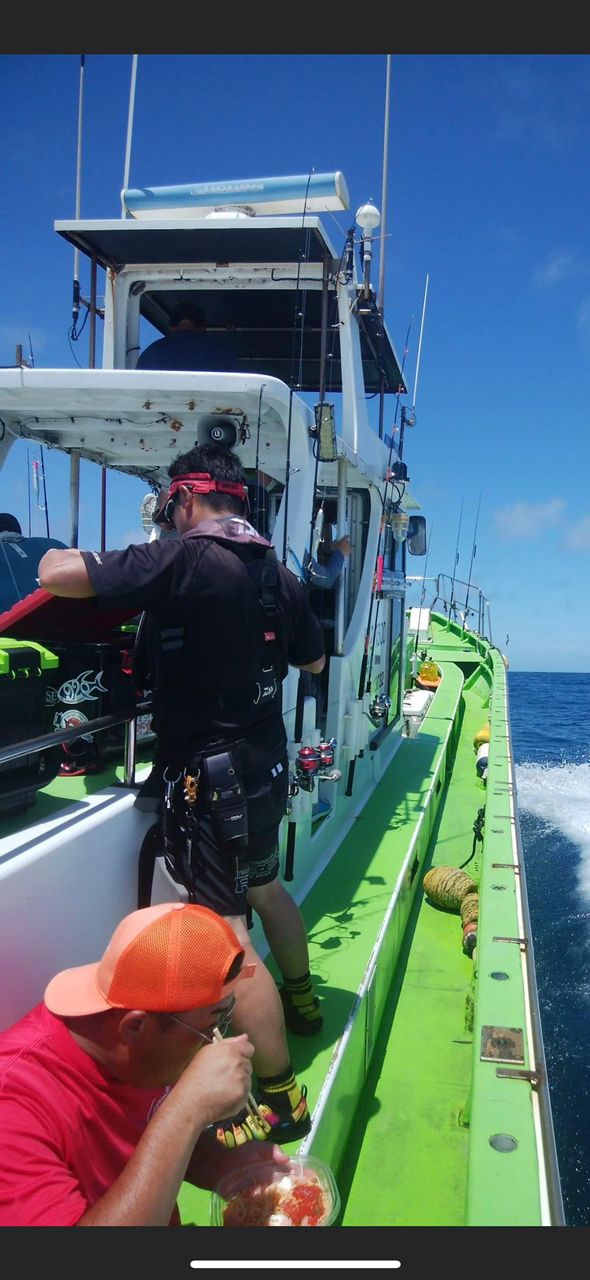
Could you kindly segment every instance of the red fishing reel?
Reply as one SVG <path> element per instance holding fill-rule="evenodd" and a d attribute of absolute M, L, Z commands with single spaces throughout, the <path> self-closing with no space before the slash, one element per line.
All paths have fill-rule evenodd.
<path fill-rule="evenodd" d="M 329 741 L 321 741 L 317 746 L 306 746 L 300 748 L 295 761 L 295 783 L 300 790 L 313 791 L 315 784 L 315 779 L 329 781 L 336 781 L 341 777 L 341 773 L 333 768 L 335 757 L 336 739 L 332 737 Z"/>

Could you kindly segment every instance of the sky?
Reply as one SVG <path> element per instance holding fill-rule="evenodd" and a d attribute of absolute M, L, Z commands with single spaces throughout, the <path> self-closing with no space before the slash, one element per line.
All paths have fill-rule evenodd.
<path fill-rule="evenodd" d="M 590 671 L 590 245 L 588 237 L 590 120 L 590 54 L 399 54 L 391 56 L 384 293 L 386 324 L 403 366 L 409 393 L 401 402 L 416 409 L 416 426 L 406 432 L 404 452 L 412 493 L 428 521 L 428 559 L 408 559 L 408 572 L 434 580 L 439 573 L 478 585 L 489 602 L 493 638 L 515 671 Z M 368 200 L 381 207 L 387 54 L 139 54 L 128 185 L 154 186 L 342 170 L 351 196 L 348 212 L 324 215 L 329 237 L 339 251 L 357 208 Z M 75 217 L 80 54 L 16 53 L 0 56 L 0 173 L 0 365 L 14 365 L 17 343 L 38 368 L 88 366 L 87 332 L 70 342 L 73 248 L 53 231 L 54 220 Z M 125 165 L 132 54 L 85 55 L 80 210 L 85 219 L 118 218 Z M 146 489 L 143 482 L 113 475 L 108 482 L 107 546 L 117 547 L 142 538 L 138 508 Z M 28 532 L 29 477 L 41 456 L 38 446 L 16 442 L 0 475 L 0 508 L 13 511 Z M 43 455 L 51 536 L 69 541 L 69 460 L 46 448 Z M 99 546 L 99 467 L 81 463 L 80 547 Z M 43 536 L 47 525 L 32 488 L 31 532 Z M 408 602 L 429 604 L 435 583 L 413 585 Z M 89 264 L 81 257 L 81 294 L 89 296 Z M 394 425 L 395 398 L 387 397 L 385 430 Z M 380 261 L 376 246 L 371 279 L 377 289 Z"/>

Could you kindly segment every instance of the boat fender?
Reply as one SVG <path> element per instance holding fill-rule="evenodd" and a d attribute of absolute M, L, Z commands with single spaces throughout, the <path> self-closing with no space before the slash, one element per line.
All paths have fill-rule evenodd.
<path fill-rule="evenodd" d="M 476 890 L 467 893 L 462 899 L 460 906 L 460 912 L 463 929 L 463 935 L 462 944 L 465 954 L 472 956 L 477 940 L 477 925 L 479 910 L 479 896 Z"/>
<path fill-rule="evenodd" d="M 478 749 L 476 757 L 476 769 L 478 776 L 484 780 L 487 778 L 489 753 L 489 744 L 483 743 Z"/>

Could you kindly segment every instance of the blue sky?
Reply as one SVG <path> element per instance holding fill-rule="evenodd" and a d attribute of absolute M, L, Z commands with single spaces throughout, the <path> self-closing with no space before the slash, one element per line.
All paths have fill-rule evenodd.
<path fill-rule="evenodd" d="M 590 245 L 588 240 L 590 56 L 569 54 L 438 54 L 392 55 L 385 289 L 385 318 L 400 357 L 409 331 L 405 373 L 412 401 L 426 276 L 429 284 L 416 398 L 417 426 L 407 433 L 404 455 L 414 493 L 432 529 L 426 574 L 453 573 L 460 519 L 458 577 L 468 580 L 479 504 L 472 577 L 490 600 L 493 636 L 515 670 L 590 670 L 590 448 Z M 326 217 L 331 240 L 339 250 L 355 210 L 368 199 L 381 204 L 386 54 L 139 55 L 129 185 L 133 186 L 343 170 L 350 193 L 350 211 Z M 71 367 L 89 362 L 86 335 L 70 347 L 73 248 L 54 233 L 53 222 L 75 214 L 79 71 L 79 54 L 21 54 L 0 57 L 1 167 L 3 178 L 0 251 L 0 364 L 13 364 L 17 342 L 41 366 Z M 81 217 L 90 219 L 119 217 L 125 155 L 132 54 L 87 54 L 85 74 Z M 137 513 L 145 485 L 116 476 L 109 480 L 108 545 L 121 546 L 140 535 Z M 44 452 L 51 534 L 69 539 L 68 461 L 48 449 Z M 27 445 L 17 443 L 0 477 L 0 504 L 28 525 Z M 80 546 L 99 545 L 99 468 L 82 463 Z M 32 533 L 44 533 L 45 516 L 33 508 Z M 82 293 L 88 294 L 88 265 L 81 259 Z M 386 429 L 392 425 L 396 402 L 388 400 Z M 425 560 L 410 560 L 410 572 L 422 573 Z M 373 283 L 377 285 L 380 258 L 374 254 Z M 29 463 L 40 455 L 29 445 Z"/>

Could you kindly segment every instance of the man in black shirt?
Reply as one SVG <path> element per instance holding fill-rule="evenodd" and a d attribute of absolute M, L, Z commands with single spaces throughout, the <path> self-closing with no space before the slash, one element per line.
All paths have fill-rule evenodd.
<path fill-rule="evenodd" d="M 237 370 L 237 362 L 232 352 L 221 343 L 207 333 L 205 315 L 199 306 L 185 302 L 177 305 L 170 314 L 168 335 L 151 343 L 139 356 L 136 368 L 157 370 L 220 371 L 232 372 Z"/>
<path fill-rule="evenodd" d="M 225 447 L 207 445 L 178 456 L 168 469 L 171 482 L 154 518 L 160 525 L 174 528 L 179 536 L 110 552 L 50 551 L 38 569 L 42 586 L 57 595 L 76 597 L 97 596 L 100 605 L 121 601 L 147 611 L 149 657 L 154 693 L 154 725 L 166 789 L 162 815 L 167 865 L 192 900 L 228 917 L 257 972 L 238 994 L 234 1021 L 237 1031 L 246 1031 L 254 1045 L 262 1121 L 238 1117 L 217 1130 L 225 1145 L 238 1145 L 252 1137 L 302 1138 L 311 1125 L 307 1104 L 291 1070 L 284 1023 L 306 1035 L 320 1029 L 322 1022 L 310 977 L 306 930 L 298 907 L 278 878 L 278 832 L 288 796 L 288 761 L 281 709 L 282 682 L 289 664 L 319 674 L 325 663 L 322 630 L 298 581 L 244 517 L 247 490 L 238 457 Z M 247 924 L 252 906 L 259 915 L 270 947 L 285 981 L 280 993 L 249 941 Z"/>

